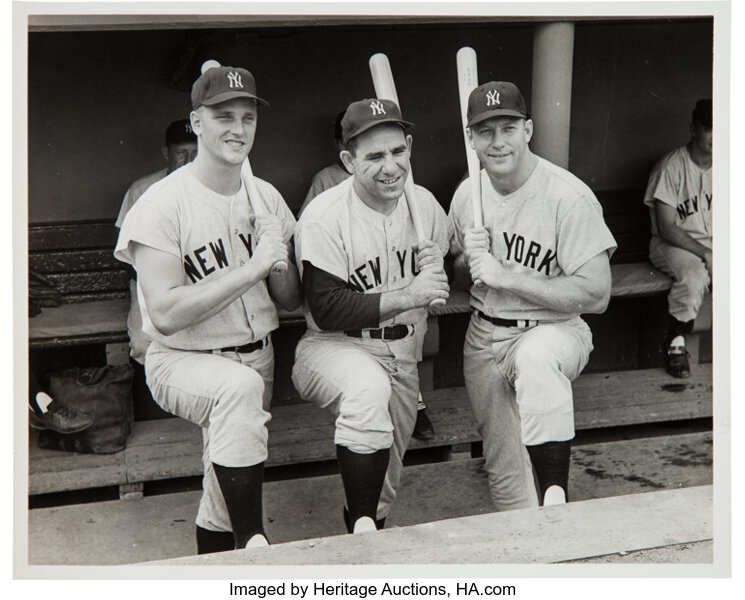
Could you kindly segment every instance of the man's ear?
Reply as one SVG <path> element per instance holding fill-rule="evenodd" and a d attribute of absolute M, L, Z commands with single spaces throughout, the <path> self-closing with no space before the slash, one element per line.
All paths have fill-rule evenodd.
<path fill-rule="evenodd" d="M 411 152 L 413 144 L 413 138 L 411 134 L 407 134 L 409 135 L 406 135 L 406 142 L 408 151 Z"/>
<path fill-rule="evenodd" d="M 351 152 L 347 150 L 342 150 L 339 155 L 341 161 L 344 166 L 349 173 L 352 174 L 354 173 L 354 158 Z"/>
<path fill-rule="evenodd" d="M 474 142 L 472 129 L 469 127 L 466 129 L 468 141 L 472 149 L 475 150 L 475 142 Z"/>
<path fill-rule="evenodd" d="M 526 141 L 530 142 L 533 132 L 533 123 L 532 119 L 526 119 L 525 123 Z"/>
<path fill-rule="evenodd" d="M 199 114 L 197 110 L 193 110 L 190 114 L 190 121 L 192 130 L 195 135 L 199 136 L 201 131 L 201 119 Z"/>

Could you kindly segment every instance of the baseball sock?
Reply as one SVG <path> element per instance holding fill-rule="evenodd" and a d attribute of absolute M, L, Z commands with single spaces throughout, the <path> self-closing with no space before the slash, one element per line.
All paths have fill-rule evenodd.
<path fill-rule="evenodd" d="M 693 330 L 694 321 L 693 319 L 685 322 L 680 321 L 671 315 L 669 315 L 668 330 L 665 340 L 665 350 L 669 347 L 674 339 L 679 336 L 683 336 L 689 333 Z"/>
<path fill-rule="evenodd" d="M 201 555 L 204 554 L 228 551 L 235 549 L 235 539 L 232 532 L 212 531 L 196 525 L 197 554 Z"/>
<path fill-rule="evenodd" d="M 345 491 L 349 516 L 348 529 L 353 529 L 356 522 L 360 517 L 366 516 L 376 520 L 377 507 L 389 461 L 390 449 L 384 449 L 368 454 L 356 453 L 343 446 L 337 445 L 337 457 Z"/>
<path fill-rule="evenodd" d="M 570 454 L 571 442 L 567 441 L 551 442 L 526 447 L 537 476 L 540 489 L 540 498 L 543 499 L 547 489 L 553 485 L 557 485 L 567 492 L 570 461 Z"/>
<path fill-rule="evenodd" d="M 264 462 L 248 467 L 226 467 L 212 462 L 215 472 L 230 517 L 236 549 L 244 548 L 249 540 L 257 533 L 265 536 L 262 520 L 262 490 Z"/>

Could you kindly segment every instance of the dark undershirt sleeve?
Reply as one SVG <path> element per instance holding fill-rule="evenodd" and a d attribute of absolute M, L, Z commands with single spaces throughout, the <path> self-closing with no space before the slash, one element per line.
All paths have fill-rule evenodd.
<path fill-rule="evenodd" d="M 303 261 L 303 272 L 302 283 L 305 296 L 311 313 L 315 322 L 320 329 L 328 331 L 340 331 L 379 327 L 380 319 L 380 293 L 366 294 L 349 289 L 345 281 L 321 269 L 316 268 L 313 264 L 307 261 Z"/>

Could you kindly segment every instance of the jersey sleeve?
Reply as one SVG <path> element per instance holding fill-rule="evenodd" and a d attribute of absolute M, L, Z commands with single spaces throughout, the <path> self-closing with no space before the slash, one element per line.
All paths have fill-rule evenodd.
<path fill-rule="evenodd" d="M 656 166 L 651 175 L 645 193 L 644 203 L 648 206 L 653 207 L 656 199 L 669 206 L 676 207 L 679 201 L 679 196 L 681 185 L 681 173 L 674 161 L 665 160 L 662 164 Z"/>
<path fill-rule="evenodd" d="M 601 206 L 595 198 L 582 195 L 574 202 L 570 206 L 557 226 L 557 261 L 563 272 L 568 275 L 572 275 L 587 262 L 602 252 L 607 251 L 609 259 L 618 245 L 603 219 Z"/>
<path fill-rule="evenodd" d="M 146 192 L 131 208 L 124 219 L 114 252 L 115 259 L 135 265 L 130 245 L 134 242 L 168 253 L 181 259 L 181 250 L 179 242 L 179 228 L 177 215 L 166 209 L 167 203 L 154 201 L 154 196 Z"/>
<path fill-rule="evenodd" d="M 115 222 L 115 226 L 119 229 L 121 229 L 124 219 L 129 211 L 132 207 L 134 203 L 133 192 L 132 188 L 130 187 L 125 194 L 117 218 Z"/>
<path fill-rule="evenodd" d="M 313 264 L 316 268 L 320 269 L 344 281 L 348 280 L 348 268 L 346 252 L 344 251 L 343 242 L 340 235 L 333 235 L 326 224 L 314 220 L 310 221 L 301 220 L 301 225 L 297 228 L 295 242 L 297 265 L 299 266 L 306 262 Z"/>

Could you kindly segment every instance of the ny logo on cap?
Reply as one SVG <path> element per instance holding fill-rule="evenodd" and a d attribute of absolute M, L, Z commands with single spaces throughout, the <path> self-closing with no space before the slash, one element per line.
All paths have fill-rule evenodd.
<path fill-rule="evenodd" d="M 243 88 L 242 80 L 239 72 L 228 72 L 227 75 L 229 82 L 230 88 Z"/>
<path fill-rule="evenodd" d="M 370 103 L 372 111 L 372 116 L 385 115 L 386 113 L 383 104 L 379 101 L 375 100 Z"/>
<path fill-rule="evenodd" d="M 487 106 L 501 105 L 500 95 L 499 90 L 493 90 L 486 93 Z"/>

